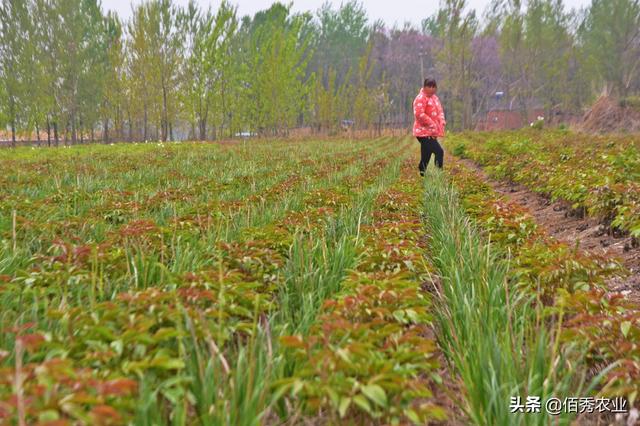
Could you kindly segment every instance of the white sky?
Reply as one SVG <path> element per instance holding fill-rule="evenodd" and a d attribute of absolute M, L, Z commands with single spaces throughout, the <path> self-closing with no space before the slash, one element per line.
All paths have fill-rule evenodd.
<path fill-rule="evenodd" d="M 439 0 L 362 0 L 371 21 L 381 19 L 390 27 L 396 24 L 402 25 L 406 20 L 419 26 L 423 18 L 431 16 L 438 7 Z M 230 3 L 238 6 L 240 16 L 251 15 L 260 10 L 267 9 L 275 0 L 230 0 Z M 103 9 L 117 11 L 121 18 L 126 19 L 131 16 L 131 4 L 139 4 L 142 0 L 102 0 Z M 293 0 L 293 11 L 316 11 L 325 0 Z M 490 0 L 467 0 L 468 8 L 476 10 L 478 16 L 481 17 Z M 591 0 L 564 0 L 565 9 L 586 7 L 590 4 Z M 217 0 L 196 0 L 204 9 L 209 5 L 216 10 L 221 1 Z M 339 6 L 344 0 L 329 0 L 335 6 Z M 174 0 L 176 4 L 186 5 L 189 0 Z M 290 0 L 280 1 L 286 5 Z"/>

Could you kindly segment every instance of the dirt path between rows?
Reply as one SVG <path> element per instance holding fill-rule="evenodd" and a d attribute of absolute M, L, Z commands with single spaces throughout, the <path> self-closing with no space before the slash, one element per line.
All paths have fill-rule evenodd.
<path fill-rule="evenodd" d="M 586 217 L 582 218 L 573 212 L 569 203 L 565 201 L 552 202 L 549 198 L 534 192 L 522 185 L 511 182 L 497 181 L 489 177 L 482 167 L 470 159 L 456 159 L 478 173 L 495 191 L 509 199 L 527 208 L 531 215 L 542 229 L 555 238 L 573 246 L 577 244 L 580 249 L 597 254 L 616 259 L 622 263 L 630 272 L 629 276 L 609 279 L 607 283 L 610 290 L 614 292 L 621 292 L 631 301 L 640 305 L 640 248 L 634 245 L 631 237 L 614 234 L 596 218 Z"/>

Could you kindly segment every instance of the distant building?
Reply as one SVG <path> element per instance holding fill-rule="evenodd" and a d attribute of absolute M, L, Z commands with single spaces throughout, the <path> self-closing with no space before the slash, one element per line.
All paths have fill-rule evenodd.
<path fill-rule="evenodd" d="M 476 130 L 503 130 L 518 129 L 527 126 L 536 121 L 538 117 L 544 117 L 545 113 L 544 109 L 540 102 L 534 100 L 528 101 L 526 106 L 527 110 L 526 115 L 522 113 L 520 109 L 523 105 L 516 103 L 514 99 L 509 100 L 502 91 L 497 91 L 489 102 L 487 110 L 481 114 L 475 126 Z"/>
<path fill-rule="evenodd" d="M 480 118 L 475 126 L 476 130 L 502 130 L 517 129 L 528 126 L 540 116 L 544 117 L 544 108 L 535 108 L 527 111 L 526 118 L 519 110 L 498 109 L 494 109 L 487 112 Z"/>
<path fill-rule="evenodd" d="M 347 131 L 353 127 L 355 123 L 355 121 L 351 119 L 343 119 L 341 122 L 341 127 L 343 131 Z"/>

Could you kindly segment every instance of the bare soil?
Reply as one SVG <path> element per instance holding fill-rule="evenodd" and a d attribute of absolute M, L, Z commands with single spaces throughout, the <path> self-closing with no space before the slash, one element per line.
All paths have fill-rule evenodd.
<path fill-rule="evenodd" d="M 606 133 L 627 131 L 628 132 L 635 132 L 640 131 L 640 111 L 633 107 L 626 106 L 622 106 L 619 101 L 606 95 L 602 95 L 585 114 L 582 121 L 577 128 L 584 132 L 593 133 Z"/>

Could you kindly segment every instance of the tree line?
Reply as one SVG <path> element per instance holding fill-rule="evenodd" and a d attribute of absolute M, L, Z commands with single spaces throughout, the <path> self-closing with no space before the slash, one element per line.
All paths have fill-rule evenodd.
<path fill-rule="evenodd" d="M 602 90 L 625 99 L 640 92 L 640 0 L 594 0 L 583 10 L 567 10 L 561 0 L 494 0 L 481 18 L 462 0 L 442 0 L 438 9 L 426 14 L 420 28 L 410 24 L 388 28 L 380 21 L 371 21 L 362 3 L 352 0 L 334 8 L 327 2 L 316 11 L 293 13 L 290 6 L 276 3 L 252 16 L 240 17 L 235 6 L 225 0 L 216 9 L 199 7 L 194 1 L 182 8 L 170 0 L 147 0 L 133 7 L 132 16 L 124 22 L 116 13 L 103 11 L 99 0 L 4 0 L 0 5 L 0 125 L 15 143 L 18 134 L 31 134 L 43 143 L 126 140 L 216 139 L 245 133 L 285 137 L 294 128 L 307 127 L 316 132 L 336 132 L 345 124 L 362 129 L 409 125 L 412 119 L 411 102 L 426 74 L 436 77 L 451 128 L 470 128 L 489 106 L 496 92 L 502 92 L 510 107 L 525 111 L 536 101 L 548 111 L 580 111 Z"/>

